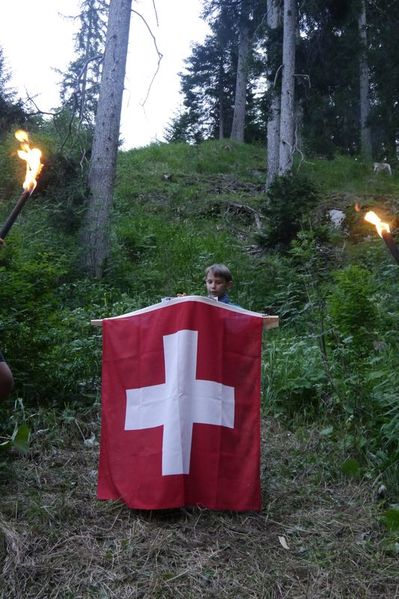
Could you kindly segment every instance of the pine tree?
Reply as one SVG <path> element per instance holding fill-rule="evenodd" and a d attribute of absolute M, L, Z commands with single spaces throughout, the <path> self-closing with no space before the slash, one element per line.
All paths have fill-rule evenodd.
<path fill-rule="evenodd" d="M 282 175 L 289 173 L 292 167 L 294 150 L 294 114 L 295 66 L 296 44 L 297 12 L 296 0 L 284 0 L 283 46 L 282 76 L 281 91 L 280 124 L 279 170 L 279 174 Z"/>
<path fill-rule="evenodd" d="M 75 46 L 76 58 L 71 62 L 67 71 L 64 75 L 61 84 L 60 95 L 63 105 L 68 108 L 73 116 L 77 118 L 78 122 L 87 126 L 93 126 L 97 107 L 104 53 L 106 30 L 106 20 L 108 8 L 108 3 L 104 0 L 81 0 L 79 17 L 80 27 L 75 37 Z"/>
<path fill-rule="evenodd" d="M 329 0 L 320 7 L 320 2 L 310 0 L 300 5 L 299 22 L 300 34 L 297 47 L 296 60 L 296 95 L 303 108 L 303 118 L 305 125 L 303 132 L 305 148 L 308 153 L 331 157 L 337 152 L 356 153 L 359 149 L 360 138 L 359 115 L 359 62 L 360 44 L 358 26 L 358 12 L 356 0 Z"/>
<path fill-rule="evenodd" d="M 11 74 L 7 68 L 3 50 L 0 46 L 0 139 L 9 132 L 10 128 L 16 124 L 20 127 L 27 118 L 23 107 L 22 101 L 16 99 L 16 95 L 14 91 L 10 89 L 9 84 L 11 78 Z"/>
<path fill-rule="evenodd" d="M 267 23 L 268 27 L 267 42 L 267 72 L 269 91 L 269 115 L 267 123 L 267 174 L 266 187 L 269 188 L 278 172 L 279 162 L 280 130 L 280 98 L 277 85 L 278 65 L 276 68 L 276 60 L 273 61 L 273 54 L 279 56 L 278 30 L 281 25 L 281 4 L 280 0 L 267 0 Z"/>
<path fill-rule="evenodd" d="M 254 88 L 256 84 L 256 65 L 252 55 L 252 48 L 256 41 L 255 33 L 260 34 L 260 21 L 263 17 L 262 0 L 207 0 L 204 4 L 203 18 L 207 20 L 212 32 L 202 44 L 195 45 L 190 56 L 186 61 L 186 71 L 180 74 L 184 108 L 169 126 L 166 135 L 168 140 L 179 139 L 196 142 L 209 138 L 223 138 L 231 136 L 235 139 L 243 139 L 244 131 L 248 141 L 264 136 L 264 119 L 260 119 L 262 110 L 261 103 L 254 97 Z M 187 126 L 187 135 L 182 131 Z"/>
<path fill-rule="evenodd" d="M 372 156 L 371 131 L 368 123 L 370 107 L 369 102 L 369 79 L 368 62 L 367 29 L 366 6 L 365 0 L 361 0 L 361 2 L 358 19 L 359 33 L 361 44 L 359 59 L 359 78 L 360 100 L 360 127 L 361 153 L 366 160 L 371 160 Z"/>
<path fill-rule="evenodd" d="M 379 2 L 369 2 L 367 7 L 368 15 L 368 26 L 367 31 L 368 37 L 370 84 L 371 93 L 369 122 L 372 129 L 372 133 L 374 153 L 377 160 L 397 160 L 399 143 L 399 72 L 397 66 L 399 62 L 399 45 L 397 41 L 397 34 L 399 26 L 399 3 L 394 0 L 379 0 Z"/>
<path fill-rule="evenodd" d="M 247 83 L 248 75 L 248 67 L 250 52 L 250 4 L 249 0 L 241 0 L 240 6 L 239 29 L 238 58 L 237 56 L 236 78 L 233 117 L 231 132 L 231 139 L 241 142 L 244 142 L 244 134 L 246 110 Z"/>
<path fill-rule="evenodd" d="M 103 70 L 95 124 L 93 143 L 88 180 L 90 193 L 83 232 L 83 238 L 86 270 L 92 277 L 101 278 L 109 249 L 110 216 L 112 205 L 119 137 L 121 109 L 128 47 L 132 0 L 112 0 L 109 11 L 107 34 Z"/>
<path fill-rule="evenodd" d="M 203 43 L 194 45 L 190 56 L 185 62 L 186 68 L 185 72 L 180 74 L 184 108 L 182 112 L 170 125 L 167 134 L 167 139 L 171 140 L 178 139 L 197 143 L 207 138 L 222 138 L 230 134 L 232 121 L 235 77 L 234 64 L 237 33 L 233 27 L 230 14 L 226 12 L 223 17 L 212 22 L 211 27 L 212 33 L 206 37 Z M 183 125 L 187 133 L 182 135 Z"/>

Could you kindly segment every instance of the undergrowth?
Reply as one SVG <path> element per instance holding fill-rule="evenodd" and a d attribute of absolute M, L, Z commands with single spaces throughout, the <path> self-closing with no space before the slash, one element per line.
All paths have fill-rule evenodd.
<path fill-rule="evenodd" d="M 266 334 L 264 346 L 263 411 L 293 429 L 311 424 L 319 433 L 344 449 L 332 469 L 338 477 L 344 468 L 357 475 L 378 478 L 385 486 L 388 500 L 394 505 L 399 489 L 399 406 L 396 391 L 399 387 L 398 349 L 399 301 L 397 291 L 399 269 L 374 231 L 353 208 L 357 202 L 389 214 L 395 220 L 399 214 L 398 176 L 373 175 L 371 166 L 352 158 L 306 161 L 298 167 L 302 179 L 314 194 L 306 212 L 298 217 L 283 254 L 272 243 L 265 248 L 258 239 L 283 232 L 284 212 L 265 209 L 265 173 L 263 148 L 228 142 L 207 142 L 196 147 L 185 144 L 158 144 L 120 154 L 112 226 L 112 250 L 102 282 L 89 281 L 80 274 L 77 225 L 82 209 L 76 180 L 64 193 L 69 207 L 77 207 L 73 216 L 51 196 L 51 189 L 41 195 L 39 190 L 14 227 L 0 253 L 0 319 L 1 347 L 17 379 L 14 396 L 0 408 L 0 435 L 11 443 L 21 425 L 33 426 L 29 415 L 45 405 L 63 411 L 66 406 L 78 415 L 100 400 L 101 333 L 90 324 L 91 319 L 124 313 L 157 302 L 162 297 L 184 292 L 203 294 L 203 269 L 212 262 L 227 262 L 234 275 L 233 300 L 245 308 L 280 315 L 280 329 Z M 345 218 L 342 229 L 336 229 L 327 216 L 331 208 L 343 210 Z M 0 182 L 3 193 L 12 193 L 12 177 L 3 173 Z M 4 218 L 13 202 L 3 197 L 0 215 Z M 12 407 L 23 404 L 25 416 Z M 40 431 L 58 425 L 43 423 Z M 2 164 L 8 164 L 4 154 Z"/>

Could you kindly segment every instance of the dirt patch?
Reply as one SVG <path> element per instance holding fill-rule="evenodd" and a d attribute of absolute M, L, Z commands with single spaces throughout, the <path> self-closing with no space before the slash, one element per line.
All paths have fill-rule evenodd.
<path fill-rule="evenodd" d="M 295 435 L 274 421 L 265 421 L 262 436 L 262 480 L 264 509 L 258 513 L 237 513 L 212 512 L 198 508 L 152 512 L 134 511 L 117 502 L 100 502 L 96 500 L 98 445 L 87 446 L 79 436 L 43 447 L 36 444 L 29 455 L 12 459 L 12 475 L 1 482 L 0 517 L 0 597 L 9 599 L 102 598 L 235 598 L 355 598 L 399 597 L 396 557 L 384 551 L 384 531 L 378 523 L 378 507 L 370 481 L 347 480 L 337 473 L 330 455 L 331 447 L 316 431 L 309 430 Z"/>

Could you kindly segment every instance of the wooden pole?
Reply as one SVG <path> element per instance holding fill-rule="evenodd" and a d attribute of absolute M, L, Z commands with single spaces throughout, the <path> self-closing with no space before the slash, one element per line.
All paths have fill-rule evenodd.
<path fill-rule="evenodd" d="M 21 195 L 16 204 L 3 225 L 0 231 L 0 239 L 4 239 L 8 233 L 22 209 L 24 205 L 30 196 L 33 191 L 25 190 Z"/>

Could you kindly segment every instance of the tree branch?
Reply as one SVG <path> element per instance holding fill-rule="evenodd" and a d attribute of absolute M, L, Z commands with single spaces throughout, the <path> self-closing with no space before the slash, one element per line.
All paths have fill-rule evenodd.
<path fill-rule="evenodd" d="M 156 69 L 148 87 L 147 92 L 145 98 L 141 104 L 142 108 L 146 103 L 151 91 L 152 86 L 157 75 L 159 71 L 161 61 L 163 57 L 162 53 L 159 50 L 157 44 L 156 39 L 152 31 L 145 18 L 138 12 L 132 9 L 132 13 L 134 13 L 141 18 L 145 25 L 153 40 L 155 49 L 157 53 L 158 57 L 158 61 Z M 155 5 L 153 0 L 153 4 L 156 16 L 157 22 L 158 25 L 158 19 Z"/>
<path fill-rule="evenodd" d="M 152 0 L 153 7 L 156 20 L 157 26 L 159 26 L 159 22 L 158 17 L 157 10 L 155 2 L 155 0 Z"/>
<path fill-rule="evenodd" d="M 283 64 L 280 64 L 276 72 L 275 77 L 273 83 L 273 87 L 277 87 L 276 86 L 278 75 L 280 71 L 283 67 Z"/>
<path fill-rule="evenodd" d="M 302 77 L 306 79 L 308 83 L 310 89 L 311 87 L 310 76 L 308 74 L 294 73 L 294 77 Z"/>

